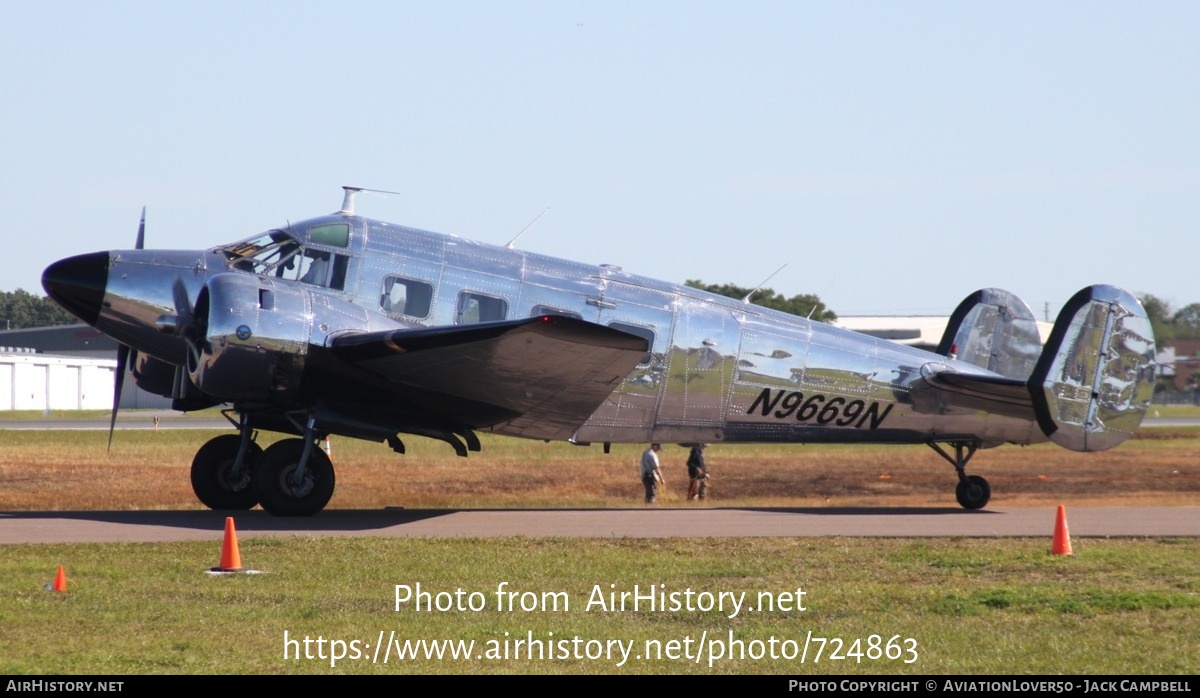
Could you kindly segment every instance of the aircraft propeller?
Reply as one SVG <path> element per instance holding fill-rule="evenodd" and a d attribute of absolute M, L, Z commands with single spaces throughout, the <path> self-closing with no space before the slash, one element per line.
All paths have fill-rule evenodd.
<path fill-rule="evenodd" d="M 114 379 L 114 391 L 108 442 L 108 450 L 110 450 L 123 387 L 123 383 L 132 351 L 130 347 L 124 344 L 118 344 L 117 361 Z M 143 207 L 135 243 L 135 249 L 140 250 L 144 249 L 145 213 L 145 207 Z"/>
<path fill-rule="evenodd" d="M 186 287 L 182 279 L 177 277 L 172 287 L 172 292 L 175 311 L 175 321 L 179 334 L 185 341 L 188 355 L 186 365 L 189 370 L 198 365 L 200 360 L 201 344 L 204 340 L 205 331 L 203 327 L 198 327 L 196 311 Z"/>

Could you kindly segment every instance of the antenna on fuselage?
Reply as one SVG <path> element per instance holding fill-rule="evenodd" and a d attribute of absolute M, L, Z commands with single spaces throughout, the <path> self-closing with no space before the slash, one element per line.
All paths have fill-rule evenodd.
<path fill-rule="evenodd" d="M 544 214 L 550 210 L 550 207 L 547 207 L 523 228 L 504 246 L 507 248 L 512 249 L 515 242 L 518 238 L 538 221 Z"/>
<path fill-rule="evenodd" d="M 356 215 L 355 210 L 355 197 L 358 193 L 363 192 L 396 195 L 401 195 L 401 193 L 392 191 L 372 189 L 359 187 L 343 186 L 344 194 L 344 198 L 342 206 L 338 213 L 345 215 Z"/>
<path fill-rule="evenodd" d="M 748 304 L 753 294 L 760 290 L 767 282 L 781 271 L 788 265 L 785 262 L 783 265 L 761 282 L 742 299 L 743 304 Z"/>

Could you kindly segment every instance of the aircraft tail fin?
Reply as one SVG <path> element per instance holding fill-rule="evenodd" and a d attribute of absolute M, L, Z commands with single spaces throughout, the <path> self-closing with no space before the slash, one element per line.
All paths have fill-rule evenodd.
<path fill-rule="evenodd" d="M 1028 383 L 1039 426 L 1050 440 L 1075 451 L 1095 451 L 1108 449 L 1126 440 L 1139 425 L 1148 407 L 1153 390 L 1155 350 L 1151 325 L 1147 314 L 1135 297 L 1123 290 L 1108 285 L 1094 285 L 1077 292 L 1062 309 Z"/>
<path fill-rule="evenodd" d="M 1029 378 L 1041 353 L 1041 343 L 1035 318 L 1026 303 L 1010 292 L 994 288 L 978 290 L 962 301 L 952 314 L 937 350 L 939 354 L 950 356 L 1007 377 L 1023 381 Z"/>

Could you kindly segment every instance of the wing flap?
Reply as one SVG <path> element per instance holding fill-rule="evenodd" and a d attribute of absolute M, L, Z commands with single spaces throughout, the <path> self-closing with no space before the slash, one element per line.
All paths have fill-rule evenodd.
<path fill-rule="evenodd" d="M 648 349 L 646 339 L 606 327 L 565 316 L 544 316 L 513 321 L 411 330 L 394 330 L 336 337 L 331 348 L 333 355 L 400 386 L 414 389 L 414 395 L 426 394 L 439 396 L 428 405 L 433 413 L 452 410 L 455 400 L 491 406 L 503 421 L 471 425 L 477 428 L 503 426 L 504 433 L 535 438 L 568 439 L 643 358 Z M 440 415 L 452 419 L 454 414 Z"/>

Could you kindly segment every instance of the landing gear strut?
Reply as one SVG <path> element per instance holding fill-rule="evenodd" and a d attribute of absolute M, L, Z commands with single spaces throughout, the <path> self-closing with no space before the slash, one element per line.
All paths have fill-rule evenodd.
<path fill-rule="evenodd" d="M 314 420 L 309 418 L 303 437 L 282 440 L 267 448 L 258 460 L 253 480 L 253 487 L 264 510 L 276 516 L 306 516 L 315 514 L 322 510 L 331 498 L 335 487 L 335 476 L 332 462 L 321 449 L 314 446 L 317 439 L 314 429 Z"/>
<path fill-rule="evenodd" d="M 247 420 L 243 417 L 240 435 L 227 434 L 219 436 L 205 443 L 195 455 L 191 470 L 191 481 L 194 492 L 201 502 L 212 509 L 246 510 L 253 507 L 260 501 L 251 482 L 251 474 L 256 461 L 264 451 L 253 441 Z"/>
<path fill-rule="evenodd" d="M 981 445 L 978 441 L 952 441 L 947 443 L 954 448 L 954 455 L 950 455 L 937 443 L 932 441 L 927 444 L 935 451 L 955 467 L 959 480 L 956 490 L 956 499 L 963 508 L 970 510 L 982 509 L 987 504 L 990 498 L 990 486 L 986 479 L 977 475 L 967 476 L 964 467 Z"/>

